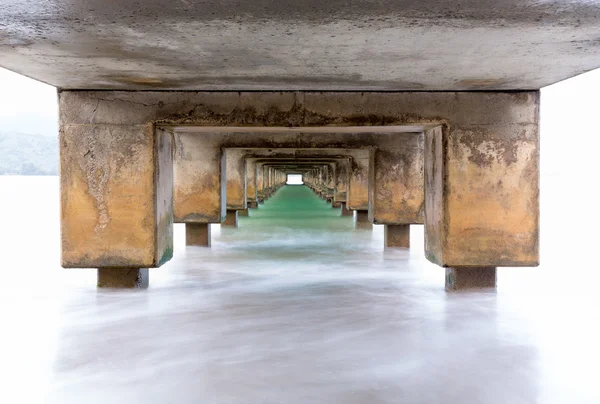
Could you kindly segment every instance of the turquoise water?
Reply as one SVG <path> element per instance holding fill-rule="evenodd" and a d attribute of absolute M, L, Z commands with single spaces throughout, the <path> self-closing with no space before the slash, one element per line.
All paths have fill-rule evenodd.
<path fill-rule="evenodd" d="M 299 229 L 345 230 L 351 229 L 353 217 L 341 217 L 339 208 L 334 209 L 324 200 L 320 198 L 307 187 L 300 185 L 286 185 L 280 189 L 269 199 L 257 209 L 250 210 L 250 217 L 241 217 L 240 224 L 243 227 L 263 228 L 269 226 L 287 227 Z"/>

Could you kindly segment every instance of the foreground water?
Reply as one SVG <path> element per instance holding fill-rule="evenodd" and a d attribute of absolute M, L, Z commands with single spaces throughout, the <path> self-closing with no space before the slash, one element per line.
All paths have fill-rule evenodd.
<path fill-rule="evenodd" d="M 213 226 L 213 248 L 185 248 L 183 226 L 175 226 L 175 258 L 162 268 L 151 270 L 148 291 L 96 291 L 94 270 L 64 270 L 59 268 L 58 195 L 57 178 L 0 177 L 3 228 L 0 238 L 3 256 L 0 290 L 0 402 L 101 403 L 600 403 L 600 388 L 597 383 L 600 363 L 597 268 L 555 243 L 550 232 L 545 240 L 550 250 L 539 269 L 500 269 L 498 294 L 448 294 L 443 291 L 444 273 L 423 258 L 421 227 L 412 226 L 412 251 L 383 251 L 383 228 L 376 225 L 372 231 L 354 230 L 353 223 L 303 187 L 286 187 L 240 223 L 238 230 Z"/>

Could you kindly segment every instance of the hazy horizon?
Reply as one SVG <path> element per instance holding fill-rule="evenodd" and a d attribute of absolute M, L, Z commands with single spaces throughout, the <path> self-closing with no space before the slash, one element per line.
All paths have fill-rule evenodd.
<path fill-rule="evenodd" d="M 27 134 L 47 136 L 58 136 L 58 109 L 56 88 L 5 69 L 0 68 L 0 83 L 3 89 L 4 96 L 0 100 L 0 133 L 14 132 Z"/>

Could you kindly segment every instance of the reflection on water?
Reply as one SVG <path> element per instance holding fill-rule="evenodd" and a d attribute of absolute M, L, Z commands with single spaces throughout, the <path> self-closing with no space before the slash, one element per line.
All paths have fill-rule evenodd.
<path fill-rule="evenodd" d="M 3 253 L 0 313 L 2 320 L 0 371 L 6 383 L 0 391 L 0 402 L 105 403 L 509 403 L 600 403 L 597 379 L 600 352 L 595 278 L 588 264 L 554 265 L 552 259 L 538 269 L 500 269 L 498 294 L 448 294 L 443 291 L 444 271 L 426 262 L 422 250 L 423 236 L 421 227 L 412 226 L 412 251 L 383 251 L 383 228 L 375 225 L 373 231 L 354 230 L 352 222 L 303 187 L 287 186 L 248 217 L 240 217 L 238 230 L 213 226 L 213 248 L 185 248 L 183 226 L 175 226 L 175 258 L 162 268 L 151 270 L 148 291 L 96 291 L 94 270 L 61 270 L 59 264 L 57 178 L 0 178 L 4 226 L 0 237 Z"/>

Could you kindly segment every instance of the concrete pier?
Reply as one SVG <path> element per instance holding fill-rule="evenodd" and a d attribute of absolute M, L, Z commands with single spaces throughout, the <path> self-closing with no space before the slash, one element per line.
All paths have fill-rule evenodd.
<path fill-rule="evenodd" d="M 98 271 L 97 280 L 97 288 L 147 288 L 149 285 L 149 272 L 147 268 L 102 268 L 97 270 Z"/>
<path fill-rule="evenodd" d="M 211 229 L 209 223 L 185 223 L 186 235 L 186 246 L 199 246 L 210 247 L 211 243 Z"/>
<path fill-rule="evenodd" d="M 410 225 L 405 224 L 403 225 L 385 225 L 384 231 L 385 247 L 388 248 L 410 248 Z"/>
<path fill-rule="evenodd" d="M 235 186 L 241 191 L 234 210 L 244 209 L 244 182 L 250 178 L 248 161 L 239 156 L 231 167 L 226 162 L 227 149 L 260 148 L 284 148 L 365 150 L 365 157 L 352 156 L 348 174 L 346 208 L 357 211 L 357 228 L 368 222 L 393 226 L 425 223 L 425 254 L 430 261 L 444 267 L 536 266 L 538 261 L 538 221 L 539 189 L 538 120 L 539 96 L 538 92 L 454 93 L 302 93 L 303 104 L 298 104 L 297 93 L 217 93 L 82 91 L 61 91 L 60 96 L 61 124 L 61 167 L 63 255 L 64 266 L 106 268 L 122 267 L 143 268 L 160 266 L 172 256 L 172 217 L 188 226 L 190 244 L 209 245 L 208 236 L 194 236 L 194 227 L 220 222 L 226 217 L 227 166 L 236 171 Z M 336 192 L 338 171 L 344 165 L 336 160 L 299 162 L 295 157 L 286 162 L 263 160 L 255 164 L 258 202 L 272 196 L 284 179 L 283 170 L 300 169 L 317 194 L 334 202 L 343 200 L 342 192 Z M 234 109 L 241 103 L 252 107 L 252 123 L 269 122 L 268 126 L 243 127 L 249 120 Z M 387 123 L 377 127 L 362 124 L 374 121 Z M 281 113 L 271 114 L 276 107 Z"/>
<path fill-rule="evenodd" d="M 223 226 L 228 227 L 237 228 L 238 224 L 238 211 L 236 210 L 229 210 L 229 208 L 226 212 L 226 216 L 225 220 L 220 224 Z"/>
<path fill-rule="evenodd" d="M 246 209 L 238 210 L 237 212 L 238 216 L 249 216 L 249 212 L 247 207 Z"/>
<path fill-rule="evenodd" d="M 496 289 L 497 277 L 497 272 L 496 267 L 453 267 L 451 268 L 446 268 L 445 287 L 446 291 L 475 290 L 486 290 L 493 291 Z"/>
<path fill-rule="evenodd" d="M 356 210 L 355 213 L 355 225 L 357 228 L 366 229 L 372 229 L 372 224 L 369 219 L 369 216 L 368 211 L 360 210 Z"/>
<path fill-rule="evenodd" d="M 341 204 L 341 215 L 344 216 L 353 216 L 354 214 L 355 213 L 351 210 L 347 208 L 347 203 L 343 202 Z"/>

